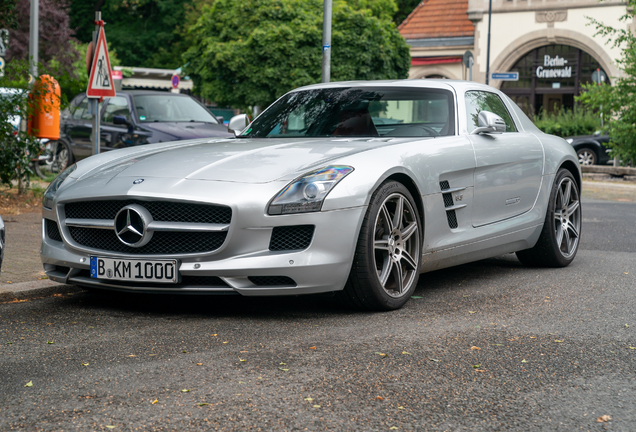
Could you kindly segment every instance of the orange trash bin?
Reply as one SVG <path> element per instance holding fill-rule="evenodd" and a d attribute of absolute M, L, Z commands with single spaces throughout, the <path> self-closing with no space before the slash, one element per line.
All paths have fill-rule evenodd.
<path fill-rule="evenodd" d="M 33 90 L 30 96 L 32 111 L 28 124 L 28 133 L 33 136 L 40 138 L 46 138 L 52 140 L 58 140 L 60 136 L 60 107 L 61 91 L 58 82 L 52 77 L 48 75 L 41 75 L 34 85 Z"/>

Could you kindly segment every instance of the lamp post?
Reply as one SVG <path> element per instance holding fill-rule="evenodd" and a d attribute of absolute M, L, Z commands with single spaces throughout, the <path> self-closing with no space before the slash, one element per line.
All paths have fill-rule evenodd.
<path fill-rule="evenodd" d="M 30 61 L 30 72 L 33 77 L 37 77 L 38 70 L 37 70 L 39 43 L 39 0 L 31 0 L 30 11 L 29 53 Z"/>
<path fill-rule="evenodd" d="M 489 73 L 490 59 L 490 51 L 491 31 L 491 27 L 492 5 L 492 0 L 489 0 L 488 21 L 488 27 L 487 44 L 486 77 L 485 82 L 487 86 L 489 83 L 489 77 L 490 71 Z"/>
<path fill-rule="evenodd" d="M 322 49 L 323 53 L 322 60 L 322 83 L 326 83 L 330 82 L 330 70 L 331 48 L 331 35 L 332 13 L 332 0 L 324 0 L 323 27 L 323 38 Z"/>

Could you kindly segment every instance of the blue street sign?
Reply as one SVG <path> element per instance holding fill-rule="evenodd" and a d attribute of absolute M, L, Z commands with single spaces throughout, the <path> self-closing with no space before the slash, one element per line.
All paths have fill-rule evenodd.
<path fill-rule="evenodd" d="M 519 79 L 519 72 L 508 72 L 506 73 L 492 73 L 491 75 L 491 79 L 493 80 L 514 81 L 518 81 Z"/>
<path fill-rule="evenodd" d="M 174 89 L 178 88 L 180 81 L 180 80 L 179 76 L 175 74 L 176 75 L 173 75 L 171 79 L 172 85 Z"/>

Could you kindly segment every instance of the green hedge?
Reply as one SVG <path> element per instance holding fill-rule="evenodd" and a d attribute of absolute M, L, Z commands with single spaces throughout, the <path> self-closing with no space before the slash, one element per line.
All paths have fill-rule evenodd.
<path fill-rule="evenodd" d="M 551 113 L 543 111 L 533 119 L 535 125 L 541 130 L 546 133 L 563 137 L 583 135 L 590 135 L 601 128 L 600 119 L 599 115 L 581 108 L 571 110 L 562 109 L 558 111 Z"/>

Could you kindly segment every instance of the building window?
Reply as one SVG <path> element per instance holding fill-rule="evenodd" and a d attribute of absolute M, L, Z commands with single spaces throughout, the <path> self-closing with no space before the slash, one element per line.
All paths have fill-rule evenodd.
<path fill-rule="evenodd" d="M 592 73 L 598 69 L 604 72 L 599 63 L 591 55 L 584 51 L 568 45 L 548 45 L 529 52 L 509 70 L 519 72 L 519 80 L 502 82 L 501 90 L 514 100 L 527 115 L 538 114 L 542 109 L 551 112 L 561 108 L 572 109 L 574 105 L 574 97 L 580 93 L 581 85 L 592 82 Z"/>

